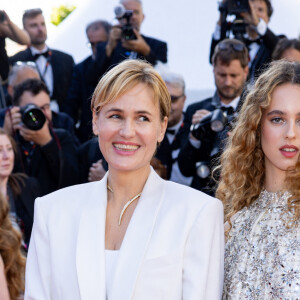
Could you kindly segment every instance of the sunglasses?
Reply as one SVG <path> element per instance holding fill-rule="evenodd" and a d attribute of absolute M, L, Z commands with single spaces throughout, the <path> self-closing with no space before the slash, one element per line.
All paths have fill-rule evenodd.
<path fill-rule="evenodd" d="M 227 43 L 219 43 L 218 45 L 218 49 L 222 50 L 220 51 L 225 51 L 231 49 L 232 49 L 238 52 L 243 52 L 245 49 L 246 48 L 245 45 L 241 44 Z"/>
<path fill-rule="evenodd" d="M 171 101 L 172 103 L 176 103 L 180 98 L 184 96 L 183 94 L 179 96 L 170 95 Z"/>

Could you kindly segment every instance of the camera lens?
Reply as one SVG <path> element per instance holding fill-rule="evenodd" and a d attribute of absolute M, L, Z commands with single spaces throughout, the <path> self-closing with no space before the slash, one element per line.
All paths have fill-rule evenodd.
<path fill-rule="evenodd" d="M 25 126 L 30 129 L 33 130 L 40 130 L 43 126 L 46 121 L 45 115 L 39 107 L 33 104 L 29 104 L 21 108 L 22 120 Z"/>

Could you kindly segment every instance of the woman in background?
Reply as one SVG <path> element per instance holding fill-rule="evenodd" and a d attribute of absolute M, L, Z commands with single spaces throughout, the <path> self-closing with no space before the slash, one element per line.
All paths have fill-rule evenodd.
<path fill-rule="evenodd" d="M 9 206 L 11 220 L 13 225 L 23 233 L 23 242 L 24 250 L 26 250 L 29 242 L 33 223 L 34 201 L 36 197 L 40 196 L 40 190 L 39 185 L 36 179 L 29 177 L 22 173 L 13 173 L 16 148 L 14 139 L 1 128 L 0 129 L 0 192 L 7 201 Z"/>
<path fill-rule="evenodd" d="M 225 275 L 223 299 L 298 299 L 300 294 L 300 163 L 299 159 L 300 145 L 300 63 L 293 63 L 285 61 L 279 61 L 273 63 L 267 71 L 259 77 L 255 85 L 248 95 L 242 107 L 236 126 L 229 138 L 228 146 L 221 159 L 221 179 L 216 196 L 223 201 L 225 208 L 225 221 L 227 221 L 227 239 L 225 249 Z"/>
<path fill-rule="evenodd" d="M 0 194 L 0 300 L 18 300 L 22 295 L 24 291 L 25 263 L 25 258 L 21 251 L 21 233 L 13 227 L 10 218 L 9 209 L 8 204 L 5 198 Z"/>

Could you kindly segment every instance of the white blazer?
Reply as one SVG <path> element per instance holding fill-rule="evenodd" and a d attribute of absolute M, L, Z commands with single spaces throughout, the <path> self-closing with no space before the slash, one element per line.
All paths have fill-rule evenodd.
<path fill-rule="evenodd" d="M 110 300 L 158 300 L 162 299 L 176 300 L 182 299 L 217 300 L 221 299 L 223 280 L 223 258 L 224 246 L 223 207 L 220 201 L 196 190 L 160 178 L 152 169 L 127 229 L 121 248 L 113 284 L 113 291 Z M 74 186 L 60 190 L 36 200 L 34 223 L 27 261 L 25 299 L 46 300 L 106 300 L 105 279 L 105 226 L 107 195 L 107 174 L 101 181 Z"/>

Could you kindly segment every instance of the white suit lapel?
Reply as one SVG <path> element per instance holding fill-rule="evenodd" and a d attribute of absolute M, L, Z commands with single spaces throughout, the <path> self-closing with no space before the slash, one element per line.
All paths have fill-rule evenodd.
<path fill-rule="evenodd" d="M 79 288 L 81 297 L 82 300 L 88 300 L 93 299 L 106 300 L 105 284 L 105 233 L 105 223 L 107 199 L 107 173 L 104 178 L 94 186 L 96 187 L 91 191 L 87 191 L 87 195 L 86 204 L 83 208 L 79 226 L 79 230 L 77 244 L 76 262 Z"/>
<path fill-rule="evenodd" d="M 133 214 L 125 235 L 121 248 L 113 283 L 113 290 L 111 300 L 128 299 L 132 299 L 134 292 L 135 285 L 143 259 L 145 255 L 153 230 L 163 197 L 164 193 L 164 182 L 151 167 L 151 171 L 135 210 Z"/>

